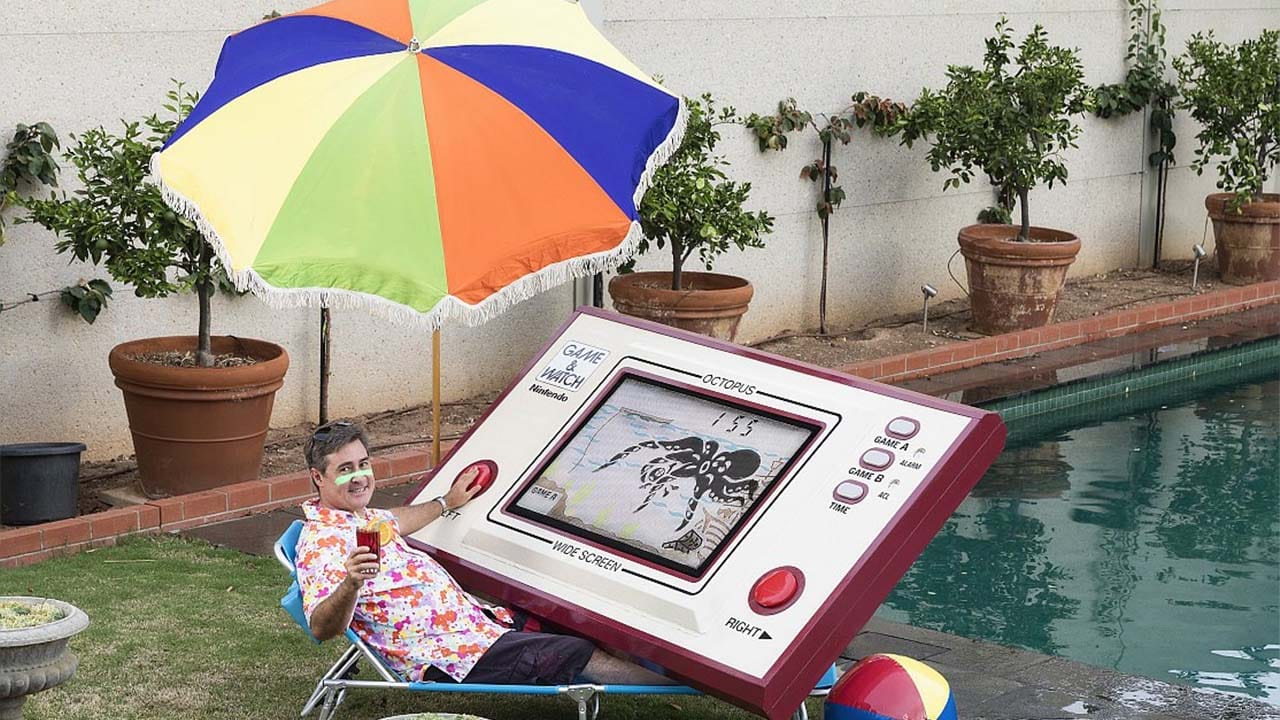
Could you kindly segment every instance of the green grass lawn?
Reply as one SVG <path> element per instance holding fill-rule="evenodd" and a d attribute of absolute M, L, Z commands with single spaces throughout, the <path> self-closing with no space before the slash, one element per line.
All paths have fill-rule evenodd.
<path fill-rule="evenodd" d="M 296 717 L 316 681 L 343 650 L 339 640 L 317 645 L 308 640 L 279 607 L 278 600 L 286 586 L 286 574 L 273 559 L 253 557 L 172 536 L 129 538 L 118 545 L 0 573 L 0 595 L 31 595 L 63 599 L 83 609 L 92 620 L 89 628 L 70 642 L 81 663 L 75 677 L 63 686 L 33 696 L 24 707 L 27 720 L 277 720 Z M 564 698 L 484 695 L 434 695 L 371 690 L 351 692 L 338 716 L 342 720 L 373 720 L 398 714 L 435 711 L 471 714 L 494 720 L 534 720 L 544 718 L 575 720 L 576 705 Z M 754 717 L 725 703 L 703 697 L 633 698 L 605 697 L 601 715 L 604 720 L 684 718 L 739 719 Z M 820 704 L 810 700 L 811 715 L 820 715 Z M 373 679 L 372 671 L 365 669 L 359 679 Z"/>

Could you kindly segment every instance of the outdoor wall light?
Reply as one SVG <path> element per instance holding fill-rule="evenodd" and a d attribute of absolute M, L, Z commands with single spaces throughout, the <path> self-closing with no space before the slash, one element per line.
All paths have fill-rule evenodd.
<path fill-rule="evenodd" d="M 923 309 L 923 331 L 926 335 L 928 332 L 927 326 L 928 322 L 928 306 L 929 300 L 938 294 L 938 290 L 934 287 L 926 283 L 922 285 L 920 289 L 923 295 L 924 306 Z"/>
<path fill-rule="evenodd" d="M 1193 281 L 1191 286 L 1193 290 L 1197 289 L 1198 281 L 1198 272 L 1200 261 L 1207 256 L 1207 252 L 1202 244 L 1197 244 L 1193 245 L 1194 262 Z"/>

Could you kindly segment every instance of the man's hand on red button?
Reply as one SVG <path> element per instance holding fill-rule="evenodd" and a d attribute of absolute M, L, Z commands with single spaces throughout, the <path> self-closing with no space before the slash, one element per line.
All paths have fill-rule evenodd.
<path fill-rule="evenodd" d="M 484 489 L 483 485 L 474 481 L 480 476 L 480 467 L 472 466 L 463 472 L 444 497 L 450 510 L 457 510 L 469 502 Z"/>

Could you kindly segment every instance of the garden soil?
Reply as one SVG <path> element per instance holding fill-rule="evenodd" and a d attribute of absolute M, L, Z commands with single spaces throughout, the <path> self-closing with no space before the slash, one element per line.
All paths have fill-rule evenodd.
<path fill-rule="evenodd" d="M 983 337 L 972 331 L 966 299 L 931 304 L 928 334 L 923 331 L 919 312 L 883 317 L 859 326 L 839 329 L 826 337 L 797 331 L 753 344 L 759 349 L 825 367 L 839 368 L 865 361 Z M 1168 263 L 1159 270 L 1122 270 L 1070 280 L 1061 297 L 1054 321 L 1068 321 L 1192 295 L 1190 262 Z M 410 449 L 430 449 L 430 404 L 369 414 L 358 418 L 367 426 L 375 455 Z M 96 512 L 110 507 L 99 494 L 104 490 L 137 485 L 136 466 L 131 456 L 108 461 L 83 463 L 81 473 L 80 513 Z M 294 426 L 272 429 L 267 436 L 261 475 L 267 477 L 305 469 L 302 448 L 314 427 L 310 422 Z M 496 392 L 445 405 L 442 409 L 442 440 L 460 437 L 498 396 Z M 1217 276 L 1210 264 L 1202 263 L 1198 292 L 1206 292 L 1217 287 Z"/>

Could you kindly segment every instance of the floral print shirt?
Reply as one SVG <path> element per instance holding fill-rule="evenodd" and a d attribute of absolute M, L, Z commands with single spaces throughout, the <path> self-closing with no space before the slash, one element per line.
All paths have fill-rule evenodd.
<path fill-rule="evenodd" d="M 395 528 L 391 541 L 381 547 L 381 573 L 364 583 L 358 594 L 351 627 L 364 641 L 381 653 L 393 670 L 412 680 L 420 680 L 431 665 L 460 682 L 492 644 L 508 630 L 484 613 L 486 608 L 465 592 L 434 559 L 409 547 L 401 537 L 394 515 L 386 510 L 367 508 L 364 520 L 349 512 L 327 508 L 314 499 L 302 505 L 306 519 L 298 543 L 296 570 L 306 615 L 309 620 L 316 607 L 340 585 L 346 575 L 345 562 L 356 547 L 356 530 L 382 520 Z M 489 608 L 497 619 L 510 625 L 512 616 L 503 608 Z"/>

